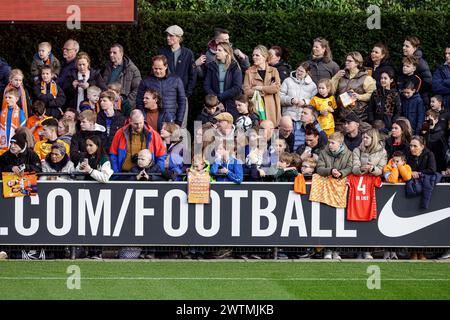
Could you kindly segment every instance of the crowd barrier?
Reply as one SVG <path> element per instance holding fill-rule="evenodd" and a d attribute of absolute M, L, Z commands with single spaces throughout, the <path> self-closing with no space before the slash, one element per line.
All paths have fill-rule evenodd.
<path fill-rule="evenodd" d="M 87 181 L 38 181 L 38 197 L 0 198 L 0 246 L 12 245 L 75 246 L 166 246 L 287 247 L 335 246 L 344 247 L 420 247 L 439 248 L 450 247 L 450 184 L 442 183 L 437 185 L 433 193 L 430 207 L 425 210 L 419 208 L 420 198 L 406 199 L 404 184 L 385 184 L 376 191 L 378 218 L 367 222 L 346 221 L 346 211 L 310 201 L 309 196 L 293 193 L 293 183 L 255 183 L 245 182 L 239 185 L 228 183 L 211 183 L 210 204 L 187 204 L 187 182 L 142 182 L 112 181 L 106 184 Z M 307 193 L 311 189 L 308 182 Z"/>

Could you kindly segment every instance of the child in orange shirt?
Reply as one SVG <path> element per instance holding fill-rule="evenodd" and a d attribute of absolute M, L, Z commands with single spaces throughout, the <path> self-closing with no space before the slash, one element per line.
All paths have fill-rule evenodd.
<path fill-rule="evenodd" d="M 323 130 L 324 130 L 328 137 L 334 132 L 335 124 L 333 114 L 332 114 L 337 107 L 336 101 L 333 95 L 333 87 L 331 81 L 328 79 L 321 79 L 318 84 L 318 94 L 311 99 L 310 103 L 320 114 L 317 120 Z"/>
<path fill-rule="evenodd" d="M 51 117 L 46 115 L 46 110 L 44 102 L 40 101 L 41 100 L 37 100 L 33 103 L 32 108 L 33 116 L 29 117 L 26 124 L 26 127 L 29 128 L 32 133 L 35 140 L 35 142 L 37 142 L 41 140 L 41 133 L 43 126 L 42 128 L 41 122 Z"/>
<path fill-rule="evenodd" d="M 412 178 L 412 170 L 410 166 L 406 162 L 406 157 L 404 153 L 400 151 L 395 151 L 392 157 L 384 167 L 383 170 L 383 174 L 386 182 L 393 183 L 400 183 L 408 181 Z"/>

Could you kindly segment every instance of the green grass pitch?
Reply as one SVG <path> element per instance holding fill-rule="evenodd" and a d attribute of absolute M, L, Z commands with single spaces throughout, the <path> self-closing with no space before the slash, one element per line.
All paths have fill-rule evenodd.
<path fill-rule="evenodd" d="M 389 262 L 377 261 L 367 262 L 308 262 L 286 261 L 281 262 L 207 261 L 163 261 L 159 260 L 119 261 L 89 261 L 85 260 L 65 261 L 11 261 L 0 261 L 0 300 L 11 299 L 162 299 L 166 300 L 203 299 L 237 300 L 244 299 L 285 299 L 289 300 L 310 299 L 450 299 L 450 263 L 430 262 L 418 262 L 412 263 L 407 261 Z M 80 289 L 68 289 L 67 283 L 76 283 L 75 274 L 66 272 L 71 264 L 80 268 Z M 367 270 L 370 265 L 380 269 L 380 289 L 368 289 L 367 282 L 374 284 L 373 273 Z"/>

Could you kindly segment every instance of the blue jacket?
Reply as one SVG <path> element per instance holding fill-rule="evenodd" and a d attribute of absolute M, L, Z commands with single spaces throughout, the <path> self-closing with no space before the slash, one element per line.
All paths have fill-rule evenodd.
<path fill-rule="evenodd" d="M 166 163 L 169 158 L 168 169 L 169 173 L 171 177 L 172 177 L 174 181 L 181 181 L 181 179 L 177 176 L 185 172 L 184 159 L 185 153 L 189 151 L 186 148 L 186 143 L 183 141 L 177 143 L 173 143 L 167 147 L 167 157 L 165 161 Z"/>
<path fill-rule="evenodd" d="M 450 69 L 449 64 L 445 63 L 439 66 L 436 70 L 433 75 L 432 82 L 432 89 L 434 94 L 438 94 L 442 96 L 444 101 L 444 108 L 448 113 L 450 110 Z"/>
<path fill-rule="evenodd" d="M 77 72 L 76 61 L 76 59 L 72 60 L 73 61 L 68 62 L 63 58 L 61 61 L 61 67 L 59 75 L 57 79 L 56 78 L 56 83 L 61 87 L 63 87 L 63 83 L 70 73 Z"/>
<path fill-rule="evenodd" d="M 136 107 L 144 111 L 143 99 L 145 91 L 150 88 L 157 90 L 160 94 L 162 98 L 158 121 L 158 128 L 162 124 L 159 122 L 174 122 L 179 125 L 182 124 L 186 106 L 186 98 L 183 83 L 179 77 L 175 75 L 169 75 L 163 78 L 158 78 L 152 75 L 141 81 L 141 82 L 138 88 Z"/>
<path fill-rule="evenodd" d="M 4 89 L 9 82 L 9 77 L 11 69 L 11 68 L 8 64 L 4 59 L 0 57 L 0 91 L 3 95 Z"/>
<path fill-rule="evenodd" d="M 181 78 L 184 86 L 186 96 L 189 97 L 192 95 L 196 83 L 197 73 L 194 69 L 195 60 L 193 52 L 189 49 L 181 46 L 181 53 L 179 57 L 177 62 L 174 61 L 174 56 L 172 51 L 170 47 L 166 47 L 159 50 L 159 54 L 166 56 L 170 73 L 176 75 Z"/>
<path fill-rule="evenodd" d="M 234 157 L 230 157 L 227 162 L 216 159 L 216 161 L 212 164 L 210 172 L 211 172 L 211 175 L 215 176 L 219 174 L 218 171 L 220 167 L 228 168 L 228 173 L 224 176 L 217 176 L 217 181 L 230 181 L 239 184 L 243 181 L 243 166 L 241 162 Z"/>
<path fill-rule="evenodd" d="M 410 99 L 406 99 L 403 94 L 401 95 L 402 109 L 402 114 L 409 120 L 414 133 L 415 134 L 419 134 L 424 120 L 425 113 L 425 109 L 423 101 L 420 95 L 416 92 Z"/>
<path fill-rule="evenodd" d="M 226 72 L 224 84 L 224 91 L 220 94 L 219 73 L 219 69 L 217 64 L 214 60 L 206 64 L 206 73 L 204 83 L 204 89 L 206 94 L 212 94 L 217 96 L 220 102 L 224 104 L 226 111 L 232 114 L 235 121 L 239 115 L 235 106 L 235 98 L 242 93 L 242 73 L 235 61 L 232 62 Z"/>

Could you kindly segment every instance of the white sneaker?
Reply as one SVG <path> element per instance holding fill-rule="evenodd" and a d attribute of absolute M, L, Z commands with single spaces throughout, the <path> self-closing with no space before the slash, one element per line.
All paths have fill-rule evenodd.
<path fill-rule="evenodd" d="M 387 251 L 384 251 L 383 259 L 388 260 L 391 258 L 391 252 Z M 393 253 L 395 253 L 394 251 Z"/>
<path fill-rule="evenodd" d="M 391 251 L 390 254 L 390 259 L 393 260 L 398 260 L 398 259 L 397 255 L 395 251 Z"/>
<path fill-rule="evenodd" d="M 444 253 L 444 254 L 439 257 L 439 259 L 449 259 L 450 257 L 450 250 Z"/>
<path fill-rule="evenodd" d="M 324 253 L 324 259 L 332 259 L 332 251 L 330 250 L 326 250 Z"/>
<path fill-rule="evenodd" d="M 363 258 L 366 259 L 373 260 L 373 257 L 370 252 L 364 252 L 363 254 Z"/>
<path fill-rule="evenodd" d="M 341 260 L 341 256 L 340 258 L 339 252 L 335 251 L 333 251 L 332 254 L 332 258 L 336 260 Z"/>

